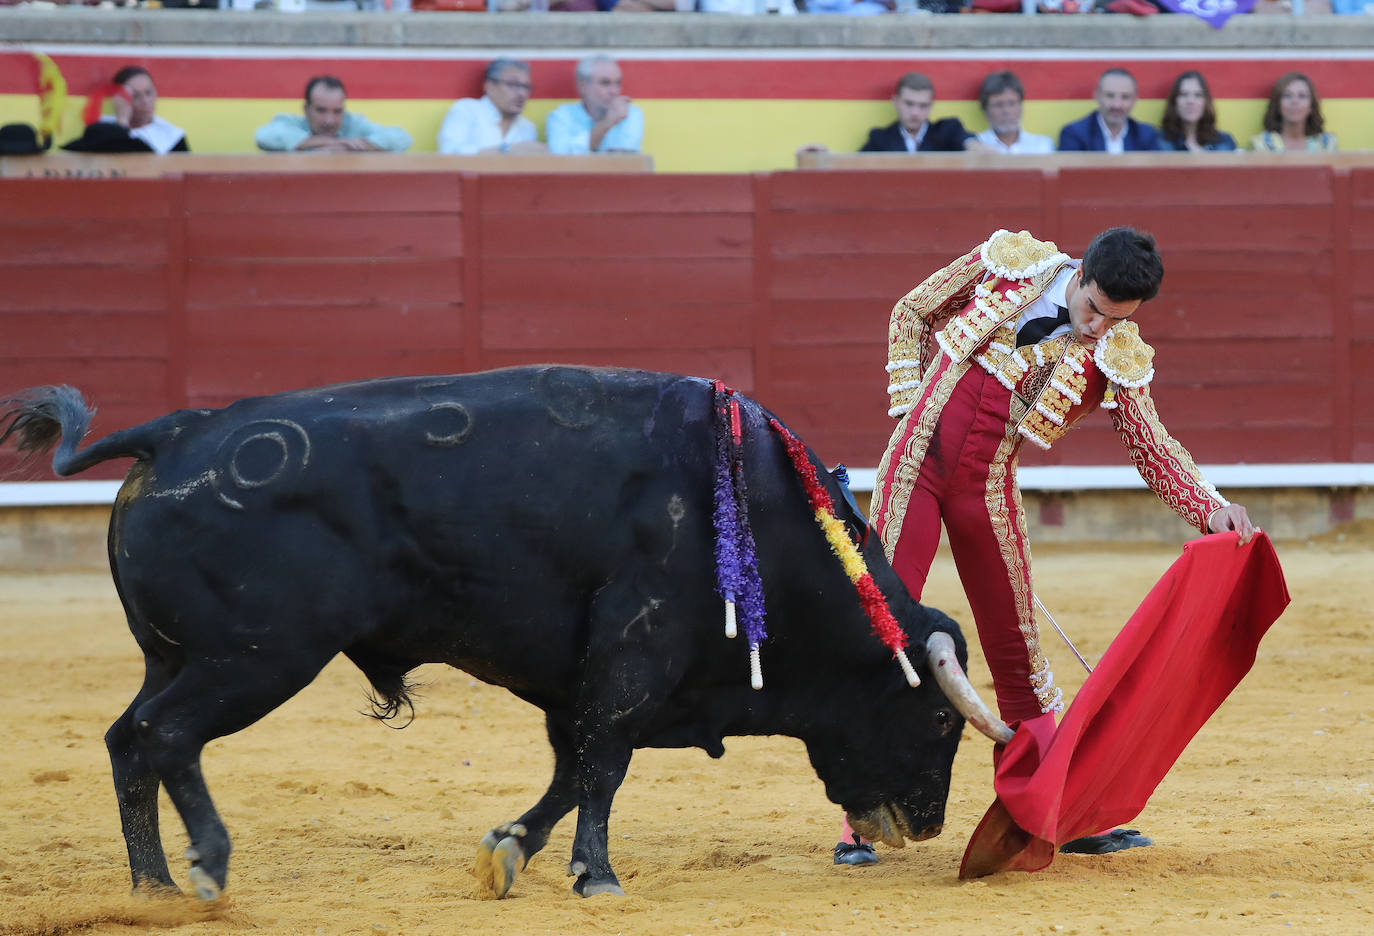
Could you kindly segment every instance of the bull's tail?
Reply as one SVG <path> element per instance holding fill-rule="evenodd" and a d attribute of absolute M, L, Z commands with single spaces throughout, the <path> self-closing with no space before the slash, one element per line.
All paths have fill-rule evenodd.
<path fill-rule="evenodd" d="M 152 454 L 153 434 L 142 426 L 114 434 L 78 452 L 78 445 L 88 432 L 95 409 L 89 407 L 77 389 L 63 385 L 39 387 L 23 391 L 8 399 L 0 399 L 0 446 L 13 437 L 15 449 L 31 458 L 37 458 L 57 445 L 53 460 L 53 471 L 61 477 L 76 474 L 100 462 L 117 457 L 147 458 Z"/>

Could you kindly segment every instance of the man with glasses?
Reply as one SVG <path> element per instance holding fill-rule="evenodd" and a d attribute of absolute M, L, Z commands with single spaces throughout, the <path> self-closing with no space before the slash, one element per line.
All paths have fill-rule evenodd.
<path fill-rule="evenodd" d="M 521 114 L 532 92 L 530 66 L 524 62 L 502 57 L 490 63 L 485 72 L 482 98 L 461 98 L 451 106 L 438 133 L 437 148 L 440 153 L 464 155 L 547 152 L 546 147 L 539 141 L 536 125 Z"/>
<path fill-rule="evenodd" d="M 621 93 L 621 71 L 614 59 L 602 53 L 582 59 L 576 67 L 575 76 L 580 101 L 562 105 L 550 113 L 546 122 L 546 136 L 550 151 L 556 154 L 583 154 L 599 152 L 640 152 L 644 129 L 644 118 L 641 110 Z"/>

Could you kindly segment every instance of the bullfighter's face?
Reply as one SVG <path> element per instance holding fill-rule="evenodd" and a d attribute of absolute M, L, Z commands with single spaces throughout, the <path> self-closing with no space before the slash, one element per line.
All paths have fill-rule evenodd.
<path fill-rule="evenodd" d="M 1074 335 L 1083 344 L 1091 348 L 1114 325 L 1129 318 L 1141 304 L 1141 300 L 1131 300 L 1120 302 L 1109 299 L 1094 282 L 1082 283 L 1081 270 L 1075 272 L 1066 291 L 1066 300 Z"/>

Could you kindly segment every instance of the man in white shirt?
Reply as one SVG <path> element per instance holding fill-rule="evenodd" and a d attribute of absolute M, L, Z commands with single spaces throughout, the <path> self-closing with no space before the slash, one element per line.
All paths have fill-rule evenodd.
<path fill-rule="evenodd" d="M 1021 126 L 1024 89 L 1018 77 L 1008 69 L 989 73 L 980 85 L 979 102 L 989 127 L 975 137 L 988 151 L 1012 154 L 1049 154 L 1055 151 L 1053 142 L 1049 137 L 1025 131 Z"/>
<path fill-rule="evenodd" d="M 465 155 L 546 152 L 547 148 L 539 140 L 536 126 L 522 112 L 532 92 L 531 73 L 528 63 L 512 59 L 500 58 L 491 62 L 485 72 L 482 98 L 461 98 L 451 106 L 443 121 L 437 137 L 437 148 L 440 153 Z"/>

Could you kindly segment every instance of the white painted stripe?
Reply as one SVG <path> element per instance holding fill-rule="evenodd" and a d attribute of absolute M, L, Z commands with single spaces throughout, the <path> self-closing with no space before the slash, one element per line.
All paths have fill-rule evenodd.
<path fill-rule="evenodd" d="M 122 481 L 50 481 L 46 482 L 18 482 L 0 483 L 0 507 L 19 506 L 91 505 L 112 504 L 121 485 Z"/>
<path fill-rule="evenodd" d="M 1374 486 L 1374 463 L 1316 463 L 1318 464 L 1199 465 L 1204 477 L 1220 489 L 1235 488 L 1350 487 Z M 1117 466 L 1064 466 L 1022 467 L 1018 469 L 1018 482 L 1024 491 L 1134 490 L 1147 487 L 1133 466 Z M 857 491 L 871 492 L 876 482 L 876 469 L 851 469 L 849 471 L 851 488 Z"/>
<path fill-rule="evenodd" d="M 1200 466 L 1205 477 L 1219 488 L 1374 487 L 1374 463 L 1320 463 L 1316 464 L 1211 465 Z M 1018 468 L 1018 479 L 1023 490 L 1036 491 L 1132 490 L 1145 488 L 1145 484 L 1133 467 L 1127 466 L 1050 466 Z M 113 504 L 121 481 L 62 481 L 58 482 L 20 482 L 0 483 L 0 507 Z M 849 468 L 850 488 L 860 492 L 872 492 L 876 481 L 876 468 Z"/>
<path fill-rule="evenodd" d="M 489 61 L 497 55 L 490 49 L 473 50 L 353 46 L 281 47 L 190 45 L 120 45 L 47 42 L 5 44 L 7 50 L 69 55 L 163 58 L 366 59 Z M 1374 48 L 1360 49 L 1293 48 L 1273 49 L 1218 49 L 1196 48 L 1091 50 L 1043 48 L 972 49 L 956 51 L 920 50 L 920 61 L 1012 61 L 1079 60 L 1085 61 L 1218 60 L 1253 61 L 1374 60 Z M 675 48 L 613 49 L 615 59 L 625 60 L 913 60 L 910 49 L 828 48 L 793 48 Z M 563 49 L 502 49 L 499 56 L 526 60 L 579 59 L 588 53 L 584 47 L 571 47 Z"/>

